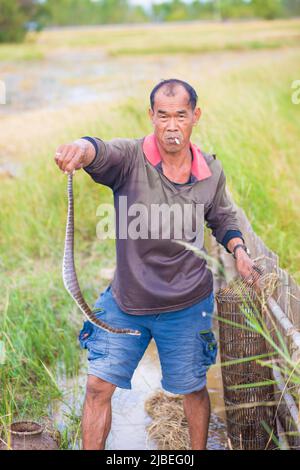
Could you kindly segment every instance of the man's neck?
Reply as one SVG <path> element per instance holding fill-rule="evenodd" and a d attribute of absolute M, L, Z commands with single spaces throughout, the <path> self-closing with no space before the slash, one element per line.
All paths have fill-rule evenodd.
<path fill-rule="evenodd" d="M 191 167 L 192 161 L 192 153 L 191 149 L 189 145 L 185 147 L 179 151 L 175 153 L 167 153 L 160 145 L 158 141 L 157 144 L 160 154 L 162 161 L 162 165 L 163 165 L 171 170 L 176 171 L 176 170 L 180 171 Z"/>
<path fill-rule="evenodd" d="M 185 148 L 175 153 L 168 153 L 163 150 L 158 143 L 158 147 L 161 157 L 161 162 L 163 174 L 171 181 L 178 183 L 186 183 L 189 179 L 191 173 L 192 161 L 192 152 L 190 147 Z"/>

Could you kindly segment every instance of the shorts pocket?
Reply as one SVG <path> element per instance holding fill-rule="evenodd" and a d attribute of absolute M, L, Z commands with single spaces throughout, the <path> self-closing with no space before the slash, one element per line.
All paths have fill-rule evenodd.
<path fill-rule="evenodd" d="M 87 343 L 88 355 L 88 360 L 91 360 L 101 358 L 108 356 L 109 350 L 108 333 L 104 330 L 98 327 L 95 327 L 97 331 L 96 332 L 95 336 Z"/>
<path fill-rule="evenodd" d="M 83 326 L 79 333 L 78 338 L 80 346 L 82 349 L 86 349 L 88 341 L 95 335 L 94 325 L 88 320 L 86 320 L 85 322 L 84 320 Z"/>
<path fill-rule="evenodd" d="M 215 338 L 215 336 L 212 330 L 202 330 L 198 333 L 198 337 L 202 344 L 202 349 L 203 355 L 202 359 L 203 363 L 205 366 L 209 366 L 215 363 L 216 361 L 217 352 L 218 348 L 217 342 Z"/>
<path fill-rule="evenodd" d="M 78 337 L 81 348 L 89 350 L 88 357 L 89 360 L 94 359 L 108 355 L 108 332 L 88 320 L 84 322 L 83 327 L 80 332 Z M 102 317 L 105 316 L 105 309 L 97 307 L 100 311 L 96 313 L 96 317 L 103 319 L 104 323 L 106 319 Z"/>
<path fill-rule="evenodd" d="M 216 363 L 216 359 L 217 355 L 218 347 L 213 331 L 210 329 L 206 330 L 201 330 L 197 332 L 196 337 L 195 353 L 194 372 L 197 377 L 201 377 L 212 364 Z"/>

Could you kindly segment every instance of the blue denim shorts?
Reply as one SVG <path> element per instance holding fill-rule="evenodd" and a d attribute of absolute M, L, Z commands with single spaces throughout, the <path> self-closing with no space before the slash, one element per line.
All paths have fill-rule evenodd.
<path fill-rule="evenodd" d="M 212 328 L 214 305 L 214 296 L 213 292 L 207 297 L 194 305 L 180 310 L 158 314 L 136 315 L 126 313 L 120 309 L 111 291 L 111 284 L 100 295 L 93 308 L 104 309 L 95 315 L 111 326 L 119 328 L 128 328 L 141 331 L 140 336 L 107 332 L 87 320 L 84 323 L 78 337 L 81 348 L 88 350 L 88 373 L 112 383 L 121 388 L 131 389 L 131 379 L 152 338 L 154 339 L 158 350 L 162 373 L 161 385 L 164 390 L 176 394 L 186 394 L 203 388 L 206 384 L 206 373 L 209 367 L 216 362 L 217 350 L 217 343 Z"/>

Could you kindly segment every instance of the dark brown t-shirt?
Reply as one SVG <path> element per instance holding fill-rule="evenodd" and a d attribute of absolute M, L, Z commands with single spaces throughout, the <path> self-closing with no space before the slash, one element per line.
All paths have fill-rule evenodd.
<path fill-rule="evenodd" d="M 96 181 L 113 189 L 116 218 L 116 268 L 112 282 L 112 293 L 121 309 L 127 313 L 141 315 L 174 311 L 193 305 L 209 295 L 213 288 L 213 277 L 204 259 L 182 245 L 174 242 L 177 219 L 171 215 L 168 221 L 171 228 L 169 238 L 163 238 L 162 233 L 165 215 L 155 219 L 159 229 L 158 237 L 149 231 L 150 222 L 147 227 L 139 227 L 136 221 L 137 207 L 142 208 L 141 213 L 149 215 L 154 206 L 159 207 L 164 204 L 182 209 L 191 208 L 192 225 L 195 229 L 197 208 L 203 208 L 202 231 L 205 220 L 219 244 L 228 230 L 239 230 L 236 214 L 225 190 L 226 179 L 220 161 L 213 156 L 202 152 L 195 144 L 189 144 L 193 155 L 190 181 L 184 184 L 175 185 L 162 172 L 160 156 L 154 134 L 138 139 L 114 139 L 106 141 L 96 137 L 84 137 L 92 142 L 96 150 L 96 156 L 92 163 L 83 169 Z M 181 230 L 183 240 L 192 243 L 196 238 L 186 236 Z M 204 248 L 195 242 L 195 246 L 206 252 Z M 134 227 L 133 234 L 129 231 Z M 135 236 L 138 231 L 140 236 Z M 134 211 L 129 210 L 134 207 Z"/>

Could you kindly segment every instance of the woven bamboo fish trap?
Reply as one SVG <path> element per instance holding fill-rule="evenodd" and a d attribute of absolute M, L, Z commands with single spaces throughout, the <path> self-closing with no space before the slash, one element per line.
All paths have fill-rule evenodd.
<path fill-rule="evenodd" d="M 272 373 L 269 367 L 261 365 L 255 360 L 241 361 L 242 358 L 247 358 L 268 353 L 268 346 L 264 337 L 251 326 L 251 321 L 258 320 L 262 313 L 262 307 L 267 297 L 271 294 L 274 287 L 274 277 L 272 273 L 264 274 L 264 267 L 256 263 L 256 269 L 260 278 L 260 287 L 259 291 L 243 279 L 233 279 L 227 286 L 216 293 L 216 298 L 219 320 L 219 334 L 221 365 L 228 438 L 232 449 L 255 450 L 266 449 L 270 450 L 276 446 L 267 429 L 271 429 L 276 437 L 275 424 L 275 414 L 274 389 Z M 226 365 L 221 364 L 228 361 L 236 362 Z"/>

